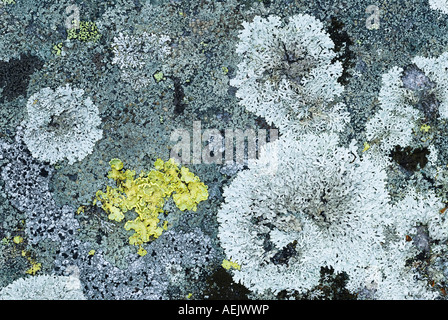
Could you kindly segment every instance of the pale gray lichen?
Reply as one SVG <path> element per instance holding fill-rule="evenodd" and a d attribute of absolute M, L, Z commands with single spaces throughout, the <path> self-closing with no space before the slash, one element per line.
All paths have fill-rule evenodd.
<path fill-rule="evenodd" d="M 42 161 L 48 161 L 52 165 L 67 158 L 69 165 L 81 160 L 91 153 L 96 142 L 102 138 L 102 130 L 97 127 L 101 124 L 98 109 L 89 97 L 84 97 L 84 90 L 80 89 L 72 89 L 68 84 L 64 87 L 58 87 L 55 91 L 47 87 L 30 96 L 27 103 L 27 108 L 28 118 L 26 121 L 23 139 L 32 155 L 36 158 Z"/>
<path fill-rule="evenodd" d="M 22 128 L 18 126 L 15 144 L 0 143 L 0 155 L 3 155 L 6 162 L 1 169 L 1 177 L 4 182 L 4 189 L 9 201 L 13 207 L 25 213 L 26 219 L 26 226 L 25 230 L 28 243 L 35 244 L 45 239 L 47 239 L 58 242 L 74 234 L 79 225 L 74 216 L 75 209 L 68 205 L 59 206 L 55 201 L 52 193 L 50 189 L 50 181 L 54 172 L 54 168 L 38 161 L 32 157 L 24 144 L 22 140 Z"/>
<path fill-rule="evenodd" d="M 425 267 L 418 266 L 423 263 L 416 257 L 423 256 L 423 260 L 430 259 L 429 254 L 438 252 L 445 244 L 448 238 L 448 219 L 445 213 L 439 212 L 443 205 L 438 197 L 431 190 L 419 194 L 413 187 L 409 187 L 404 193 L 404 197 L 399 201 L 391 205 L 389 209 L 380 214 L 390 222 L 385 233 L 388 239 L 385 244 L 385 249 L 370 266 L 366 283 L 373 291 L 373 299 L 435 299 L 440 297 L 440 293 L 433 289 L 426 276 L 428 271 Z"/>
<path fill-rule="evenodd" d="M 55 261 L 54 268 L 57 273 L 65 273 L 74 266 L 79 267 L 81 281 L 85 295 L 89 299 L 120 299 L 145 300 L 178 299 L 183 298 L 190 292 L 200 294 L 204 284 L 204 280 L 210 270 L 209 266 L 215 263 L 216 250 L 212 246 L 211 239 L 199 229 L 195 228 L 188 231 L 175 230 L 171 229 L 165 232 L 156 240 L 146 245 L 147 254 L 142 257 L 135 254 L 128 254 L 126 257 L 128 264 L 121 268 L 114 264 L 107 256 L 123 253 L 118 251 L 106 253 L 113 250 L 106 245 L 89 254 L 92 247 L 92 243 L 86 243 L 76 240 L 65 243 Z"/>
<path fill-rule="evenodd" d="M 366 267 L 377 250 L 381 251 L 382 236 L 378 227 L 382 222 L 374 210 L 387 204 L 388 196 L 384 186 L 385 172 L 377 168 L 369 161 L 360 159 L 353 144 L 348 148 L 337 147 L 338 139 L 335 135 L 314 136 L 306 134 L 301 141 L 289 141 L 282 138 L 270 144 L 260 158 L 249 165 L 249 170 L 242 171 L 224 191 L 225 202 L 218 214 L 220 241 L 228 257 L 242 266 L 240 271 L 234 271 L 234 281 L 240 281 L 255 292 L 291 290 L 301 292 L 310 289 L 318 283 L 321 266 L 333 267 L 337 272 Z M 277 159 L 275 172 L 267 172 L 265 164 L 273 161 Z"/>

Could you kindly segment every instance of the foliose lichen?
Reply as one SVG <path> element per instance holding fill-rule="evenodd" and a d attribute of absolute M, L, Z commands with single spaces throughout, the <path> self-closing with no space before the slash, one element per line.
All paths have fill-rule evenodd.
<path fill-rule="evenodd" d="M 282 21 L 278 16 L 270 16 L 266 18 L 255 17 L 252 22 L 243 22 L 244 29 L 240 33 L 240 41 L 237 46 L 236 51 L 241 58 L 235 78 L 231 79 L 230 84 L 238 88 L 236 95 L 240 100 L 240 104 L 244 106 L 250 111 L 265 118 L 267 122 L 276 125 L 282 133 L 286 134 L 290 133 L 296 136 L 306 133 L 315 133 L 323 130 L 332 131 L 340 131 L 348 121 L 349 117 L 343 104 L 334 102 L 335 98 L 342 93 L 344 87 L 337 82 L 342 73 L 342 63 L 333 61 L 337 54 L 333 51 L 334 45 L 328 34 L 324 31 L 322 22 L 309 15 L 300 14 L 291 17 L 286 21 Z"/>
<path fill-rule="evenodd" d="M 0 292 L 0 300 L 86 300 L 80 286 L 73 282 L 79 282 L 79 279 L 74 279 L 73 277 L 65 276 L 41 275 L 39 276 L 31 276 L 19 279 L 4 288 Z"/>
<path fill-rule="evenodd" d="M 250 169 L 240 172 L 223 194 L 225 200 L 218 214 L 219 230 L 218 236 L 228 258 L 240 265 L 240 269 L 231 270 L 233 278 L 257 293 L 271 292 L 277 294 L 282 291 L 292 293 L 304 294 L 318 284 L 321 267 L 331 268 L 338 273 L 348 274 L 346 289 L 355 294 L 374 284 L 377 299 L 404 298 L 432 298 L 438 295 L 425 281 L 421 280 L 407 264 L 408 260 L 416 257 L 419 253 L 412 243 L 406 242 L 406 235 L 415 236 L 419 224 L 428 224 L 431 239 L 445 239 L 447 234 L 445 227 L 448 223 L 447 215 L 440 216 L 439 209 L 443 206 L 433 194 L 421 195 L 410 189 L 408 197 L 395 204 L 391 203 L 386 187 L 386 171 L 369 158 L 359 156 L 354 141 L 347 147 L 339 147 L 337 135 L 304 135 L 301 140 L 283 138 L 268 144 L 261 158 L 248 165 Z M 266 172 L 265 164 L 275 162 L 276 171 Z"/>
<path fill-rule="evenodd" d="M 101 125 L 101 120 L 98 109 L 89 97 L 84 97 L 84 90 L 80 89 L 72 89 L 68 84 L 63 87 L 59 87 L 55 90 L 48 88 L 44 88 L 38 92 L 30 96 L 27 103 L 27 108 L 28 118 L 26 122 L 23 139 L 33 156 L 42 161 L 48 161 L 51 165 L 67 159 L 69 164 L 79 161 L 91 153 L 96 142 L 102 138 L 102 130 L 97 127 Z"/>
<path fill-rule="evenodd" d="M 165 162 L 159 158 L 154 164 L 155 169 L 142 173 L 136 178 L 136 171 L 123 170 L 123 161 L 113 158 L 110 162 L 111 169 L 108 174 L 109 178 L 114 180 L 117 184 L 115 188 L 108 186 L 106 192 L 99 190 L 96 194 L 96 200 L 101 201 L 101 206 L 108 214 L 108 219 L 120 222 L 125 218 L 125 212 L 134 210 L 138 217 L 133 220 L 128 220 L 123 227 L 127 230 L 134 230 L 135 232 L 129 239 L 129 243 L 140 247 L 138 253 L 143 256 L 147 253 L 142 245 L 159 237 L 168 226 L 168 221 L 164 221 L 161 226 L 159 216 L 164 212 L 163 208 L 166 198 L 172 196 L 175 204 L 181 211 L 190 210 L 196 211 L 198 204 L 208 198 L 207 186 L 196 176 L 185 167 L 179 168 L 172 158 Z"/>

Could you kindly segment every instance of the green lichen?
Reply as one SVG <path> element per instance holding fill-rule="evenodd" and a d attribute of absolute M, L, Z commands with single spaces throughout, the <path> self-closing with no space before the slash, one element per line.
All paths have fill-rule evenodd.
<path fill-rule="evenodd" d="M 62 48 L 63 44 L 61 41 L 60 43 L 53 45 L 52 52 L 54 54 L 58 56 L 61 55 L 62 51 Z"/>
<path fill-rule="evenodd" d="M 139 246 L 138 254 L 142 256 L 146 254 L 146 250 L 142 249 L 142 244 L 157 239 L 168 226 L 167 221 L 161 222 L 158 215 L 164 212 L 163 208 L 166 198 L 172 196 L 174 202 L 181 211 L 189 210 L 196 211 L 198 203 L 208 198 L 207 186 L 196 176 L 185 167 L 179 168 L 172 158 L 165 162 L 159 158 L 154 164 L 155 168 L 148 172 L 142 172 L 137 178 L 135 170 L 123 169 L 123 162 L 118 159 L 113 159 L 109 162 L 111 169 L 108 174 L 108 178 L 113 179 L 116 183 L 116 187 L 107 186 L 106 191 L 99 190 L 96 194 L 96 201 L 100 201 L 103 208 L 108 215 L 108 219 L 120 222 L 126 218 L 125 214 L 132 209 L 138 216 L 133 220 L 127 220 L 124 226 L 125 230 L 133 230 L 134 234 L 129 239 L 130 244 Z"/>
<path fill-rule="evenodd" d="M 165 80 L 164 75 L 162 71 L 158 71 L 160 72 L 156 72 L 154 75 L 154 80 L 155 78 L 156 82 L 161 82 L 159 81 Z"/>
<path fill-rule="evenodd" d="M 79 28 L 73 28 L 68 30 L 67 39 L 69 40 L 74 39 L 85 42 L 94 42 L 98 41 L 101 37 L 101 34 L 100 34 L 96 25 L 95 22 L 85 21 L 80 21 L 79 24 Z"/>

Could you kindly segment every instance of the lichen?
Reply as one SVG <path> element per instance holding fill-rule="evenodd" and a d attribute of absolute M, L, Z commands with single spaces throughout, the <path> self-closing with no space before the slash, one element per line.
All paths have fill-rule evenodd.
<path fill-rule="evenodd" d="M 163 207 L 166 198 L 172 196 L 175 204 L 182 211 L 189 210 L 196 211 L 198 204 L 208 198 L 207 186 L 186 167 L 179 168 L 172 158 L 165 162 L 158 158 L 154 164 L 155 169 L 141 173 L 137 178 L 135 170 L 123 169 L 123 162 L 118 159 L 113 159 L 109 162 L 111 169 L 107 176 L 116 182 L 116 187 L 107 186 L 106 191 L 98 190 L 95 200 L 100 202 L 109 219 L 120 222 L 125 218 L 125 213 L 134 209 L 138 216 L 133 220 L 127 220 L 124 226 L 125 230 L 133 230 L 134 234 L 129 239 L 130 244 L 139 246 L 138 254 L 142 256 L 147 252 L 142 248 L 143 244 L 158 238 L 167 227 L 166 221 L 160 224 L 160 214 L 164 213 Z"/>
<path fill-rule="evenodd" d="M 102 135 L 102 130 L 97 127 L 101 124 L 98 107 L 93 103 L 90 97 L 84 97 L 84 89 L 71 88 L 68 84 L 53 90 L 50 87 L 44 88 L 30 96 L 27 102 L 27 109 L 28 117 L 23 139 L 33 156 L 37 159 L 55 164 L 67 158 L 69 164 L 79 161 L 91 153 L 97 140 L 101 139 Z"/>
<path fill-rule="evenodd" d="M 241 266 L 237 263 L 230 260 L 224 259 L 221 265 L 222 265 L 223 268 L 227 270 L 232 269 L 240 270 L 241 268 Z"/>
<path fill-rule="evenodd" d="M 2 4 L 6 5 L 7 4 L 15 4 L 16 3 L 15 0 L 1 0 Z"/>
<path fill-rule="evenodd" d="M 278 127 L 283 134 L 290 133 L 296 136 L 306 133 L 313 133 L 325 131 L 340 131 L 348 121 L 349 116 L 343 104 L 335 102 L 335 98 L 341 94 L 344 88 L 337 81 L 343 70 L 342 65 L 339 61 L 333 62 L 336 58 L 336 54 L 333 50 L 334 44 L 328 34 L 324 31 L 322 22 L 309 15 L 300 14 L 290 17 L 284 24 L 279 16 L 271 16 L 264 18 L 257 16 L 250 22 L 243 22 L 244 29 L 239 34 L 240 41 L 236 49 L 241 58 L 236 76 L 230 80 L 230 85 L 238 88 L 236 95 L 240 100 L 240 104 L 244 106 L 250 111 L 265 118 L 268 123 L 272 123 Z"/>
<path fill-rule="evenodd" d="M 80 281 L 72 276 L 41 275 L 34 277 L 27 277 L 19 279 L 15 281 L 6 287 L 0 290 L 0 300 L 86 300 L 80 288 L 72 285 L 75 281 Z"/>
<path fill-rule="evenodd" d="M 68 40 L 75 39 L 84 42 L 95 42 L 99 40 L 101 38 L 101 34 L 100 34 L 96 25 L 95 22 L 85 21 L 80 21 L 79 24 L 79 28 L 72 28 L 68 30 L 67 34 L 67 38 Z"/>

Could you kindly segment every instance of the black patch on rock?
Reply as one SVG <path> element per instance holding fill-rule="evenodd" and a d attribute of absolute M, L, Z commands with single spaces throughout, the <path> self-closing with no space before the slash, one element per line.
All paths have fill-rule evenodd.
<path fill-rule="evenodd" d="M 208 299 L 213 300 L 248 300 L 247 296 L 250 292 L 247 288 L 240 284 L 233 281 L 232 277 L 224 268 L 220 267 L 207 279 L 207 287 L 203 293 L 208 296 Z"/>
<path fill-rule="evenodd" d="M 343 69 L 342 75 L 339 77 L 338 82 L 342 85 L 348 84 L 349 80 L 348 80 L 351 76 L 348 71 L 351 68 L 355 65 L 355 61 L 356 57 L 355 53 L 350 49 L 350 46 L 353 45 L 353 42 L 348 34 L 344 29 L 344 24 L 335 17 L 331 17 L 331 23 L 328 29 L 329 36 L 334 43 L 334 51 L 339 55 L 333 59 L 332 64 L 336 61 L 340 61 L 342 63 Z"/>
<path fill-rule="evenodd" d="M 397 145 L 394 150 L 391 152 L 391 156 L 394 161 L 406 170 L 411 172 L 415 172 L 418 168 L 423 169 L 426 165 L 428 161 L 427 157 L 431 152 L 426 148 L 417 148 L 413 149 L 410 147 L 403 148 Z"/>
<path fill-rule="evenodd" d="M 288 244 L 280 250 L 269 260 L 276 265 L 283 264 L 288 264 L 290 258 L 296 255 L 297 253 L 296 249 L 295 249 L 297 242 L 295 241 L 293 242 Z"/>

